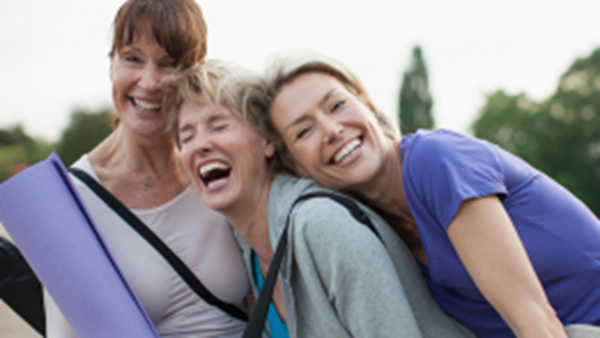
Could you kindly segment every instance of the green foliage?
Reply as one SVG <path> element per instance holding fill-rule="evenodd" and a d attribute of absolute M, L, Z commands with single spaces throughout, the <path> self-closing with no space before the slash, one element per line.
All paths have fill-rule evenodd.
<path fill-rule="evenodd" d="M 92 112 L 80 110 L 73 112 L 68 126 L 63 132 L 56 149 L 57 153 L 65 165 L 69 166 L 83 154 L 89 151 L 112 132 L 110 111 L 104 110 L 97 112 Z"/>
<path fill-rule="evenodd" d="M 3 181 L 12 176 L 13 173 L 18 166 L 22 166 L 28 164 L 27 152 L 27 148 L 17 143 L 12 144 L 0 146 L 0 181 Z"/>
<path fill-rule="evenodd" d="M 428 87 L 428 79 L 427 70 L 420 47 L 416 46 L 413 50 L 413 56 L 411 65 L 404 75 L 399 97 L 399 118 L 401 133 L 404 135 L 415 132 L 418 129 L 432 129 L 434 126 L 434 120 L 431 111 L 433 103 Z"/>
<path fill-rule="evenodd" d="M 555 93 L 543 103 L 533 103 L 523 94 L 511 96 L 499 91 L 488 96 L 486 105 L 482 108 L 479 119 L 472 125 L 475 136 L 489 140 L 521 157 L 559 182 L 581 199 L 598 215 L 600 214 L 600 131 L 600 48 L 587 57 L 577 60 L 561 78 Z"/>
<path fill-rule="evenodd" d="M 108 110 L 104 110 L 97 112 L 78 110 L 72 114 L 68 127 L 63 131 L 61 139 L 56 145 L 40 139 L 33 139 L 25 133 L 20 125 L 10 129 L 0 130 L 0 182 L 6 180 L 21 168 L 38 162 L 46 158 L 55 148 L 65 165 L 69 165 L 84 153 L 89 151 L 112 131 L 110 120 L 110 114 Z"/>
<path fill-rule="evenodd" d="M 24 132 L 21 126 L 17 126 L 10 129 L 0 130 L 0 182 L 4 181 L 15 173 L 19 169 L 32 164 L 46 157 L 52 150 L 52 146 L 41 140 L 37 140 L 30 137 Z"/>

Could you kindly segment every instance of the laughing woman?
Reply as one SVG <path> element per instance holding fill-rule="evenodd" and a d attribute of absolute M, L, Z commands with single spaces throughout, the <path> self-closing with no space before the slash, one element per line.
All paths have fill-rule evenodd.
<path fill-rule="evenodd" d="M 163 97 L 161 81 L 178 69 L 188 69 L 202 60 L 206 53 L 206 28 L 200 7 L 194 0 L 127 0 L 120 8 L 114 20 L 112 47 L 110 53 L 110 74 L 115 111 L 118 122 L 112 133 L 91 151 L 80 158 L 73 166 L 91 177 L 147 225 L 148 232 L 154 234 L 189 270 L 188 277 L 195 278 L 215 297 L 233 306 L 245 307 L 244 299 L 249 290 L 243 263 L 230 228 L 222 216 L 203 205 L 201 198 L 191 183 L 180 161 L 180 154 L 170 134 L 166 132 L 166 112 L 161 105 Z M 245 327 L 245 323 L 199 297 L 161 254 L 85 184 L 73 176 L 75 184 L 113 256 L 162 337 L 240 337 Z M 46 294 L 47 338 L 66 338 L 77 336 L 52 298 Z"/>
<path fill-rule="evenodd" d="M 264 88 L 261 78 L 214 62 L 210 62 L 183 74 L 172 86 L 174 103 L 172 126 L 177 127 L 177 137 L 181 147 L 183 164 L 207 205 L 225 216 L 238 234 L 255 292 L 274 256 L 273 250 L 282 234 L 286 218 L 291 213 L 290 227 L 285 235 L 289 243 L 273 294 L 273 304 L 267 317 L 267 326 L 273 337 L 472 337 L 470 333 L 443 313 L 431 298 L 414 262 L 400 240 L 380 218 L 365 207 L 360 208 L 375 222 L 375 228 L 382 240 L 368 228 L 354 219 L 343 206 L 327 198 L 313 198 L 291 206 L 298 197 L 309 192 L 325 190 L 310 180 L 279 174 L 285 172 L 272 143 L 252 128 L 260 126 L 259 117 L 261 105 L 247 98 Z"/>
<path fill-rule="evenodd" d="M 272 138 L 279 139 L 280 152 L 325 187 L 345 191 L 364 201 L 386 219 L 405 242 L 416 259 L 434 297 L 443 309 L 481 337 L 566 337 L 564 325 L 580 323 L 600 326 L 600 226 L 597 218 L 586 206 L 561 186 L 520 159 L 487 142 L 446 130 L 422 131 L 399 138 L 381 113 L 375 108 L 361 83 L 343 66 L 322 56 L 298 54 L 278 59 L 267 71 L 268 111 L 264 117 L 272 129 Z M 598 337 L 597 328 L 589 326 L 578 329 L 587 337 Z"/>

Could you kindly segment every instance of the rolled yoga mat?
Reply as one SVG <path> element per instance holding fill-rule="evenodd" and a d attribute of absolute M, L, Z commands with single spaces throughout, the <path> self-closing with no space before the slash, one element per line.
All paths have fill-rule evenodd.
<path fill-rule="evenodd" d="M 79 338 L 94 337 L 117 337 L 136 338 L 159 337 L 155 327 L 115 262 L 90 216 L 59 157 L 53 153 L 49 158 L 34 165 L 0 185 L 0 220 L 22 253 Z"/>

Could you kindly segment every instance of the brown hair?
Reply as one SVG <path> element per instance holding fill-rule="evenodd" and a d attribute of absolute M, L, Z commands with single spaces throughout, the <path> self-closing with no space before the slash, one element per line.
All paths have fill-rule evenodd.
<path fill-rule="evenodd" d="M 135 30 L 138 23 L 143 20 L 148 20 L 154 37 L 159 45 L 163 47 L 181 69 L 186 69 L 192 66 L 204 58 L 207 52 L 206 25 L 200 8 L 194 0 L 129 0 L 120 7 L 114 20 L 114 28 L 113 41 L 109 56 L 113 57 L 119 49 L 131 43 L 135 37 Z"/>
<path fill-rule="evenodd" d="M 193 67 L 176 75 L 169 77 L 163 84 L 164 97 L 163 106 L 168 110 L 168 128 L 178 145 L 178 117 L 181 106 L 185 101 L 199 105 L 208 104 L 200 99 L 200 94 L 203 93 L 208 102 L 218 108 L 226 109 L 238 118 L 244 121 L 260 134 L 270 139 L 267 127 L 263 122 L 262 116 L 265 109 L 265 94 L 266 86 L 263 78 L 254 72 L 216 60 L 204 61 Z M 295 174 L 293 168 L 281 162 L 281 158 L 277 154 L 267 160 L 272 175 L 283 173 Z"/>

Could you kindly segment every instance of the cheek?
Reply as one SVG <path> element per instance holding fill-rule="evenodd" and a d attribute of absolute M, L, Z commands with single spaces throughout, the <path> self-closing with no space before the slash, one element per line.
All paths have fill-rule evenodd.
<path fill-rule="evenodd" d="M 308 171 L 312 173 L 316 166 L 320 164 L 319 157 L 318 148 L 313 145 L 309 143 L 306 143 L 301 145 L 297 145 L 294 147 L 288 147 L 292 155 L 297 162 Z"/>
<path fill-rule="evenodd" d="M 183 144 L 181 147 L 181 162 L 188 173 L 189 174 L 193 174 L 193 169 L 194 171 L 193 164 L 193 155 L 188 144 Z"/>
<path fill-rule="evenodd" d="M 123 69 L 116 67 L 111 74 L 112 86 L 113 94 L 116 95 L 123 94 L 126 89 L 130 86 L 133 81 L 133 78 L 131 74 Z"/>

